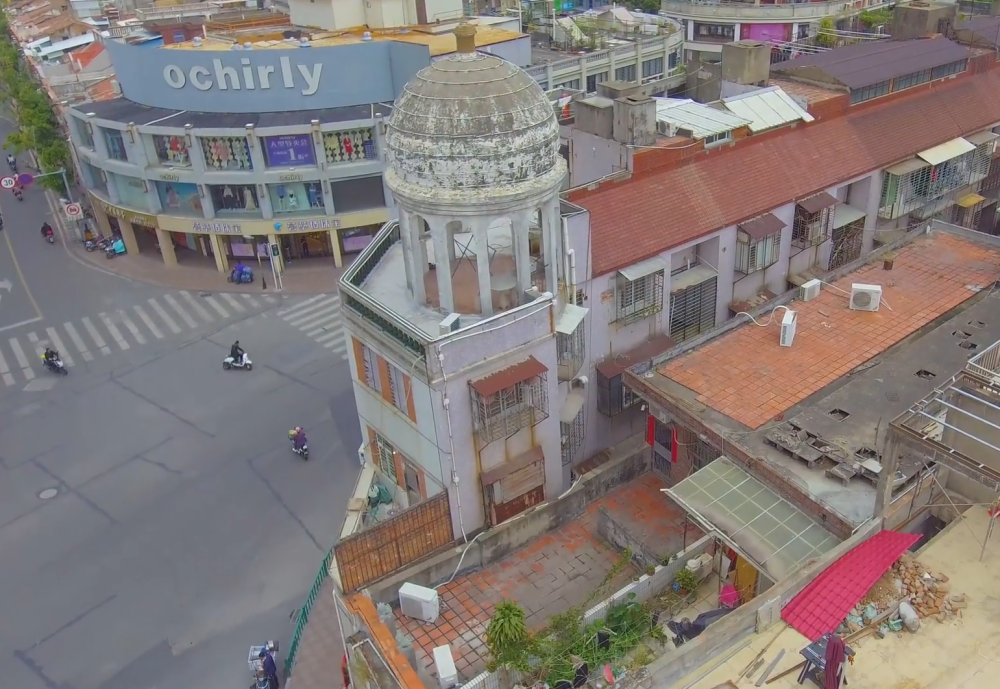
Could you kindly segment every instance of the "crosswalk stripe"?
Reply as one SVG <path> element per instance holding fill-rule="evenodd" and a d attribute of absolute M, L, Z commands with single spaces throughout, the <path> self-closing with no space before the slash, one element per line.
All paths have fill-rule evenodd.
<path fill-rule="evenodd" d="M 282 317 L 288 322 L 293 325 L 297 325 L 302 322 L 310 320 L 316 311 L 320 309 L 324 310 L 339 307 L 339 298 L 335 297 L 329 297 L 318 303 Z M 307 317 L 306 314 L 312 314 Z"/>
<path fill-rule="evenodd" d="M 180 294 L 184 300 L 188 303 L 200 318 L 205 321 L 211 323 L 215 321 L 211 314 L 198 303 L 188 291 L 180 291 Z"/>
<path fill-rule="evenodd" d="M 259 308 L 260 305 L 252 295 L 242 294 L 243 298 L 249 303 L 251 307 L 255 308 Z"/>
<path fill-rule="evenodd" d="M 291 313 L 301 308 L 328 296 L 327 294 L 322 294 L 313 297 L 288 308 L 279 311 L 278 315 L 283 316 Z"/>
<path fill-rule="evenodd" d="M 0 376 L 7 387 L 14 384 L 14 378 L 10 373 L 8 365 L 1 351 L 0 354 Z"/>
<path fill-rule="evenodd" d="M 84 342 L 75 328 L 72 323 L 66 322 L 63 326 L 77 350 L 81 353 L 85 361 L 93 361 L 93 356 L 89 351 Z"/>
<path fill-rule="evenodd" d="M 292 325 L 302 330 L 314 328 L 322 324 L 336 322 L 339 312 L 339 305 L 333 305 L 319 312 L 313 314 L 303 319 L 298 319 L 294 321 L 287 321 Z"/>
<path fill-rule="evenodd" d="M 314 337 L 315 341 L 320 342 L 324 342 L 331 339 L 341 337 L 343 336 L 339 328 L 338 329 L 330 330 L 326 332 Z"/>
<path fill-rule="evenodd" d="M 31 344 L 32 344 L 35 351 L 36 355 L 42 356 L 45 350 L 40 344 L 40 340 L 35 332 L 30 332 L 26 334 L 28 339 Z"/>
<path fill-rule="evenodd" d="M 73 366 L 73 360 L 67 349 L 61 340 L 55 328 L 49 327 L 45 329 L 48 336 L 55 349 L 59 352 L 64 362 L 68 366 Z"/>
<path fill-rule="evenodd" d="M 229 318 L 229 313 L 217 302 L 211 297 L 207 296 L 208 297 L 204 297 L 204 301 L 210 305 L 222 318 Z"/>
<path fill-rule="evenodd" d="M 140 305 L 134 305 L 133 309 L 146 326 L 152 333 L 156 339 L 163 339 L 163 334 L 153 321 L 142 308 Z"/>
<path fill-rule="evenodd" d="M 334 340 L 323 345 L 325 348 L 329 349 L 334 348 L 334 351 L 343 351 L 344 349 L 342 340 Z"/>
<path fill-rule="evenodd" d="M 221 293 L 220 296 L 233 308 L 239 313 L 245 312 L 245 307 L 242 306 L 237 299 L 231 295 L 227 293 Z"/>
<path fill-rule="evenodd" d="M 148 302 L 152 308 L 160 318 L 171 330 L 175 334 L 179 334 L 182 330 L 159 304 L 155 299 L 149 299 Z"/>
<path fill-rule="evenodd" d="M 105 327 L 122 350 L 128 350 L 130 346 L 116 326 L 104 312 L 97 315 L 103 323 Z"/>
<path fill-rule="evenodd" d="M 111 349 L 108 347 L 97 329 L 88 317 L 83 317 L 81 321 L 93 341 L 98 347 L 104 356 L 111 354 Z"/>
<path fill-rule="evenodd" d="M 119 310 L 118 313 L 122 320 L 125 326 L 139 345 L 146 344 L 146 340 L 137 326 L 129 318 L 124 310 Z"/>
<path fill-rule="evenodd" d="M 35 376 L 34 372 L 30 367 L 26 356 L 19 342 L 14 338 L 10 338 L 9 343 L 19 366 L 21 367 L 24 375 L 27 380 L 33 380 Z"/>
<path fill-rule="evenodd" d="M 162 295 L 163 297 L 168 304 L 182 319 L 190 328 L 197 328 L 197 322 L 185 311 L 180 306 L 180 305 L 173 296 L 169 294 Z"/>

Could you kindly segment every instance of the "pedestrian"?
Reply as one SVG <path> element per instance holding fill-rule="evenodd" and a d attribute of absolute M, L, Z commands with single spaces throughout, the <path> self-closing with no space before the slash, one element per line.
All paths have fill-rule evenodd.
<path fill-rule="evenodd" d="M 269 689 L 278 689 L 280 685 L 277 675 L 277 668 L 273 657 L 265 647 L 260 651 L 258 656 L 262 663 L 262 668 L 268 680 Z"/>

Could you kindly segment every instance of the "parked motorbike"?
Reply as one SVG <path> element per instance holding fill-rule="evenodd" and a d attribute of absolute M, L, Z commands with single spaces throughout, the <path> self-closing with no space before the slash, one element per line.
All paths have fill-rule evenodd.
<path fill-rule="evenodd" d="M 245 351 L 241 361 L 237 361 L 232 357 L 230 356 L 225 359 L 223 363 L 223 367 L 225 370 L 236 369 L 244 369 L 248 371 L 252 370 L 252 362 L 247 354 L 246 355 Z"/>
<path fill-rule="evenodd" d="M 92 252 L 98 249 L 104 250 L 104 243 L 106 242 L 106 238 L 102 235 L 98 235 L 90 239 L 86 240 L 84 243 L 85 248 L 88 252 Z"/>
<path fill-rule="evenodd" d="M 115 239 L 105 250 L 106 258 L 111 259 L 119 255 L 124 255 L 126 252 L 126 248 L 122 239 Z"/>
<path fill-rule="evenodd" d="M 42 357 L 44 367 L 53 372 L 62 375 L 68 375 L 68 370 L 65 366 L 61 358 L 51 359 L 46 359 L 44 355 Z"/>
<path fill-rule="evenodd" d="M 303 459 L 303 460 L 307 461 L 309 457 L 309 451 L 307 443 L 301 447 L 303 448 L 296 448 L 294 444 L 296 435 L 296 431 L 294 429 L 289 431 L 289 439 L 292 444 L 292 448 L 294 453 L 300 455 Z"/>

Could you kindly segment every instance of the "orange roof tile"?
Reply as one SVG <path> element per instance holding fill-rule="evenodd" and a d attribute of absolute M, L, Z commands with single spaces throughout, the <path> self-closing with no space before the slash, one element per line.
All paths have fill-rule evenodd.
<path fill-rule="evenodd" d="M 102 43 L 97 41 L 74 51 L 70 55 L 70 59 L 79 65 L 79 69 L 84 69 L 105 50 Z"/>
<path fill-rule="evenodd" d="M 779 346 L 779 324 L 783 311 L 776 311 L 765 327 L 747 323 L 660 367 L 657 372 L 696 393 L 698 401 L 755 430 L 976 294 L 972 286 L 986 286 L 1000 278 L 1000 251 L 942 232 L 918 239 L 898 252 L 891 272 L 885 272 L 881 263 L 869 264 L 829 286 L 824 286 L 819 296 L 808 302 L 795 301 L 789 306 L 798 314 L 794 345 L 788 348 Z M 884 304 L 878 312 L 850 311 L 847 300 L 853 282 L 882 285 Z"/>
<path fill-rule="evenodd" d="M 119 97 L 112 84 L 113 76 L 91 85 L 87 89 L 88 96 L 94 101 L 101 101 L 110 100 Z"/>
<path fill-rule="evenodd" d="M 879 168 L 886 167 L 946 141 L 990 127 L 1000 121 L 1000 69 L 942 83 L 881 104 L 873 103 L 852 113 L 756 140 L 752 137 L 724 151 L 712 151 L 681 167 L 638 175 L 625 182 L 603 184 L 598 190 L 577 192 L 568 198 L 591 213 L 593 275 L 598 276 L 632 265 L 664 251 Z"/>

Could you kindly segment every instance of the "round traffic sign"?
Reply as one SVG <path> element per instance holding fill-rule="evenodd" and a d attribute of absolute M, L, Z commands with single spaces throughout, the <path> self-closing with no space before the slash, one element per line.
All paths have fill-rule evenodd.
<path fill-rule="evenodd" d="M 65 206 L 65 212 L 68 217 L 72 219 L 82 216 L 82 208 L 79 204 L 75 203 L 70 203 Z"/>
<path fill-rule="evenodd" d="M 8 176 L 4 176 L 0 181 L 0 185 L 4 189 L 12 189 L 17 183 L 14 177 Z"/>
<path fill-rule="evenodd" d="M 16 181 L 23 186 L 28 186 L 34 182 L 34 176 L 29 173 L 21 173 L 17 175 Z"/>

